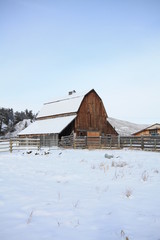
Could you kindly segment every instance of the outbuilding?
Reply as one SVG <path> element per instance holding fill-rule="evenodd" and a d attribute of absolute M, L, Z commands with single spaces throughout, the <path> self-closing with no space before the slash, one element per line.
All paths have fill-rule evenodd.
<path fill-rule="evenodd" d="M 132 135 L 137 136 L 156 136 L 160 135 L 160 124 L 156 123 L 157 124 L 154 124 L 144 129 L 142 129 L 142 130 L 137 132 Z"/>

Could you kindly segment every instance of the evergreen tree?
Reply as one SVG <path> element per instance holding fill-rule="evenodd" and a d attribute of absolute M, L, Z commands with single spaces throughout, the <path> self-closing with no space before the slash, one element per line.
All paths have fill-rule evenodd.
<path fill-rule="evenodd" d="M 14 131 L 14 126 L 19 122 L 24 120 L 25 119 L 30 119 L 31 121 L 35 119 L 36 115 L 33 114 L 31 110 L 26 109 L 25 111 L 20 111 L 22 112 L 16 111 L 15 114 L 12 108 L 11 109 L 7 108 L 0 108 L 0 134 L 2 134 L 2 123 L 3 123 L 7 125 L 6 129 L 3 129 L 3 133 L 10 132 Z"/>

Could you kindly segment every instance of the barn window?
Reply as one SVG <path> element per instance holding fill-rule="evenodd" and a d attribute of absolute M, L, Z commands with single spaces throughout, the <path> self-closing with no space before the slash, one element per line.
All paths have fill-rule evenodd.
<path fill-rule="evenodd" d="M 78 136 L 86 136 L 86 131 L 79 131 L 78 134 Z"/>

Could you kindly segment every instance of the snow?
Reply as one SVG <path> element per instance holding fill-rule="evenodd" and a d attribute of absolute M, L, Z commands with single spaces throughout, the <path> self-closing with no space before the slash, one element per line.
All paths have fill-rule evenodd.
<path fill-rule="evenodd" d="M 8 126 L 4 123 L 2 121 L 1 131 L 3 132 Z"/>
<path fill-rule="evenodd" d="M 5 240 L 64 240 L 68 239 L 72 240 L 110 240 L 127 239 L 145 240 L 160 239 L 160 193 L 159 189 L 160 179 L 160 154 L 155 152 L 147 152 L 131 150 L 65 150 L 57 148 L 49 151 L 46 149 L 42 150 L 35 155 L 35 151 L 28 155 L 27 152 L 0 153 L 0 239 Z M 113 156 L 111 159 L 104 156 Z"/>
<path fill-rule="evenodd" d="M 5 136 L 5 138 L 12 138 L 17 137 L 18 133 L 25 129 L 25 124 L 27 127 L 31 124 L 31 120 L 29 119 L 25 119 L 22 121 L 18 122 L 15 126 L 15 131 L 6 133 Z"/>
<path fill-rule="evenodd" d="M 56 115 L 67 113 L 75 113 L 77 112 L 84 97 L 84 95 L 80 96 L 74 96 L 74 93 L 72 97 L 71 97 L 53 102 L 44 104 L 37 117 L 37 118 Z"/>
<path fill-rule="evenodd" d="M 119 135 L 123 136 L 127 136 L 132 135 L 132 134 L 137 132 L 149 126 L 145 124 L 139 124 L 133 123 L 126 121 L 113 118 L 110 117 L 108 118 L 107 119 L 112 126 L 116 128 L 115 129 L 118 133 Z"/>
<path fill-rule="evenodd" d="M 84 97 L 86 94 L 92 90 L 95 90 L 93 89 L 86 89 L 85 91 L 75 92 L 71 91 L 72 93 L 70 96 L 69 93 L 67 95 L 59 96 L 58 97 L 53 99 L 53 98 L 49 101 L 43 104 L 47 104 L 55 102 L 64 100 L 74 98 L 80 97 Z"/>
<path fill-rule="evenodd" d="M 156 129 L 160 129 L 160 124 L 156 123 L 157 124 L 151 125 L 149 128 L 148 126 L 148 130 Z"/>
<path fill-rule="evenodd" d="M 64 117 L 56 118 L 42 120 L 38 120 L 33 123 L 28 127 L 19 133 L 18 135 L 33 134 L 40 134 L 55 133 L 59 133 L 77 116 L 75 115 L 71 116 Z"/>

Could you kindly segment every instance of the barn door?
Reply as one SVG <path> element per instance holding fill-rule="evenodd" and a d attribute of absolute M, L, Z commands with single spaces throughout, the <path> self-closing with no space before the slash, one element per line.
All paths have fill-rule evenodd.
<path fill-rule="evenodd" d="M 96 148 L 100 147 L 100 132 L 98 131 L 88 131 L 87 134 L 87 146 L 90 147 Z"/>

